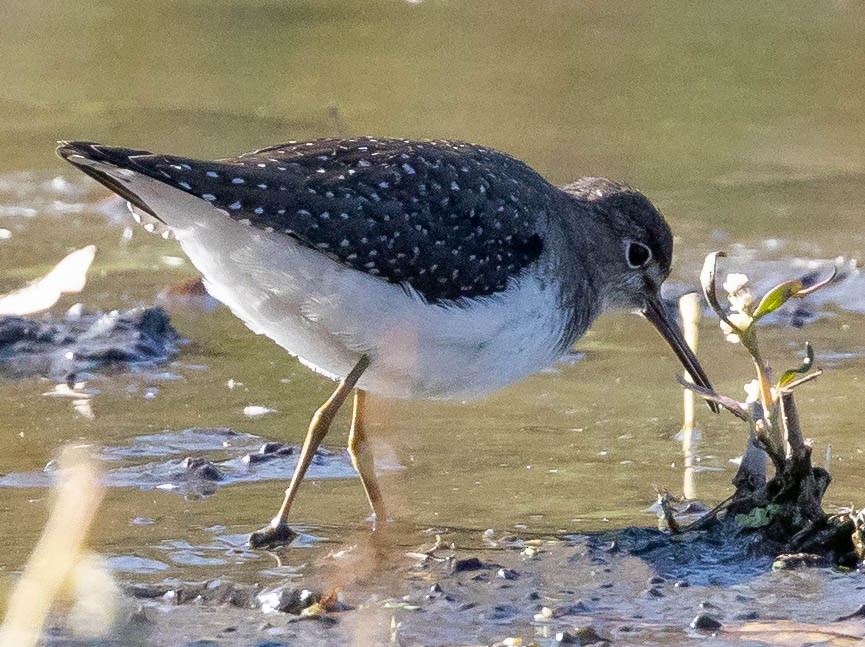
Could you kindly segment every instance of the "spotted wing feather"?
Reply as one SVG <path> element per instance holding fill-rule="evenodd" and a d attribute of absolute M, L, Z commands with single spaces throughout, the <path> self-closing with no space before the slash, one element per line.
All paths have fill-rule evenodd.
<path fill-rule="evenodd" d="M 537 259 L 541 252 L 546 215 L 556 208 L 549 184 L 523 163 L 496 151 L 460 142 L 426 142 L 362 138 L 350 140 L 321 140 L 281 145 L 214 162 L 100 147 L 113 163 L 144 173 L 207 201 L 227 212 L 232 218 L 287 235 L 349 267 L 414 289 L 431 303 L 487 295 L 505 290 L 509 280 Z"/>

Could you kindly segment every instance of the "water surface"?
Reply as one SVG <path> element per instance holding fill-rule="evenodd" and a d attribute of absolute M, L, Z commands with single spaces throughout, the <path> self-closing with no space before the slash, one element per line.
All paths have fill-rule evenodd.
<path fill-rule="evenodd" d="M 0 293 L 41 274 L 71 249 L 93 243 L 99 248 L 86 290 L 54 307 L 56 317 L 78 300 L 91 311 L 151 304 L 161 290 L 196 275 L 175 244 L 134 229 L 103 190 L 52 156 L 54 140 L 78 138 L 204 157 L 226 156 L 283 140 L 355 134 L 465 139 L 500 148 L 525 160 L 556 183 L 592 173 L 635 183 L 665 212 L 678 238 L 673 291 L 694 285 L 704 254 L 721 247 L 733 253 L 728 265 L 769 283 L 842 256 L 851 280 L 810 307 L 816 317 L 801 331 L 779 322 L 765 328 L 763 346 L 781 369 L 796 363 L 805 339 L 812 341 L 828 374 L 802 390 L 799 413 L 818 457 L 832 443 L 829 506 L 862 503 L 865 308 L 859 267 L 865 247 L 865 109 L 863 9 L 858 3 L 681 5 L 625 2 L 456 3 L 220 1 L 216 2 L 6 3 L 0 25 L 0 225 Z M 679 488 L 682 461 L 673 437 L 681 423 L 676 360 L 646 323 L 629 314 L 605 315 L 577 345 L 578 358 L 474 403 L 370 402 L 370 416 L 388 509 L 407 528 L 399 541 L 411 546 L 422 528 L 462 529 L 472 537 L 486 528 L 567 533 L 655 523 L 644 510 L 654 501 L 653 484 Z M 40 379 L 0 380 L 0 474 L 38 474 L 66 442 L 86 442 L 107 448 L 130 448 L 140 436 L 223 427 L 268 440 L 300 443 L 310 415 L 333 387 L 236 321 L 225 308 L 172 307 L 173 322 L 189 343 L 164 371 L 94 375 L 93 420 L 77 415 L 68 400 L 43 396 L 54 384 Z M 110 489 L 92 543 L 133 577 L 203 579 L 218 573 L 254 580 L 271 564 L 231 543 L 269 519 L 282 496 L 281 482 L 259 478 L 219 485 L 211 496 L 118 484 Z M 301 527 L 320 539 L 290 551 L 286 561 L 300 565 L 361 531 L 368 512 L 359 482 L 338 470 L 305 483 L 292 516 Z M 699 496 L 714 502 L 727 496 L 746 432 L 733 420 L 701 410 Z M 19 570 L 45 518 L 49 493 L 42 481 L 0 491 L 0 512 L 6 545 L 0 569 Z M 738 397 L 750 363 L 705 322 L 700 356 L 719 390 Z M 338 453 L 346 441 L 347 416 L 342 415 L 325 444 Z M 114 455 L 105 468 L 133 467 L 153 458 Z M 248 404 L 276 410 L 255 420 L 242 414 Z M 214 458 L 233 457 L 224 447 Z"/>

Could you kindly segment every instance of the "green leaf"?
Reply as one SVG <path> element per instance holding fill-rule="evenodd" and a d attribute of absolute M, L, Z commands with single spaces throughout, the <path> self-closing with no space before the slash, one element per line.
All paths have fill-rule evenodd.
<path fill-rule="evenodd" d="M 806 287 L 802 280 L 794 280 L 786 281 L 772 288 L 762 299 L 753 313 L 753 317 L 755 321 L 779 308 L 791 298 L 801 298 L 815 291 L 824 287 L 834 281 L 837 276 L 837 268 L 833 268 L 832 274 L 827 279 L 817 282 L 810 286 Z"/>
<path fill-rule="evenodd" d="M 776 286 L 764 295 L 752 315 L 755 321 L 764 316 L 778 309 L 791 298 L 796 297 L 803 290 L 804 286 L 800 280 L 786 281 Z"/>
<path fill-rule="evenodd" d="M 814 353 L 812 345 L 806 341 L 805 344 L 806 357 L 801 366 L 796 369 L 789 369 L 784 372 L 780 378 L 778 384 L 779 389 L 787 386 L 799 375 L 807 373 L 812 367 L 814 359 Z"/>
<path fill-rule="evenodd" d="M 768 510 L 766 508 L 756 507 L 747 514 L 737 514 L 735 517 L 735 521 L 741 528 L 758 528 L 763 527 L 769 524 L 771 520 Z"/>
<path fill-rule="evenodd" d="M 711 253 L 706 256 L 700 276 L 701 284 L 705 298 L 714 312 L 733 329 L 738 330 L 738 328 L 730 322 L 728 317 L 718 302 L 716 285 L 717 259 L 728 256 L 722 251 L 717 251 Z"/>
<path fill-rule="evenodd" d="M 717 258 L 726 256 L 726 253 L 722 251 L 717 251 L 709 254 L 705 257 L 704 263 L 700 275 L 700 280 L 705 298 L 714 311 L 718 314 L 721 309 L 716 294 L 716 272 Z"/>

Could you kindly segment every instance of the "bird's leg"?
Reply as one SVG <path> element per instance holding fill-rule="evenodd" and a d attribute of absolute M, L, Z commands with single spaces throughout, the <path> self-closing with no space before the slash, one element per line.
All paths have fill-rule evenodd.
<path fill-rule="evenodd" d="M 363 355 L 348 375 L 343 379 L 330 397 L 314 414 L 309 425 L 297 464 L 280 510 L 268 526 L 251 534 L 248 544 L 254 548 L 270 547 L 286 543 L 295 537 L 296 533 L 288 526 L 287 519 L 292 503 L 316 450 L 327 433 L 330 425 L 338 410 L 354 387 L 369 364 L 369 356 Z"/>
<path fill-rule="evenodd" d="M 364 416 L 366 392 L 356 388 L 354 396 L 352 422 L 349 435 L 348 448 L 352 462 L 359 475 L 375 519 L 373 528 L 381 527 L 386 521 L 386 514 L 382 496 L 375 474 L 374 456 L 366 435 Z"/>

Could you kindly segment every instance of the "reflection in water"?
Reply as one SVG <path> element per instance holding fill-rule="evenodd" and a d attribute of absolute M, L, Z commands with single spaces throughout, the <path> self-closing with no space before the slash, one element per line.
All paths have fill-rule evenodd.
<path fill-rule="evenodd" d="M 176 492 L 186 497 L 199 497 L 213 495 L 219 487 L 248 482 L 290 478 L 297 460 L 299 447 L 266 441 L 256 436 L 236 433 L 228 429 L 188 429 L 180 431 L 135 437 L 127 447 L 104 447 L 99 456 L 111 464 L 124 463 L 105 470 L 103 481 L 108 487 L 150 489 Z M 315 453 L 309 472 L 311 479 L 352 478 L 356 474 L 346 453 L 320 448 Z M 53 486 L 56 464 L 52 461 L 43 471 L 24 473 L 11 472 L 0 476 L 0 487 L 34 488 Z M 383 470 L 400 469 L 397 465 L 383 463 L 378 466 Z"/>

